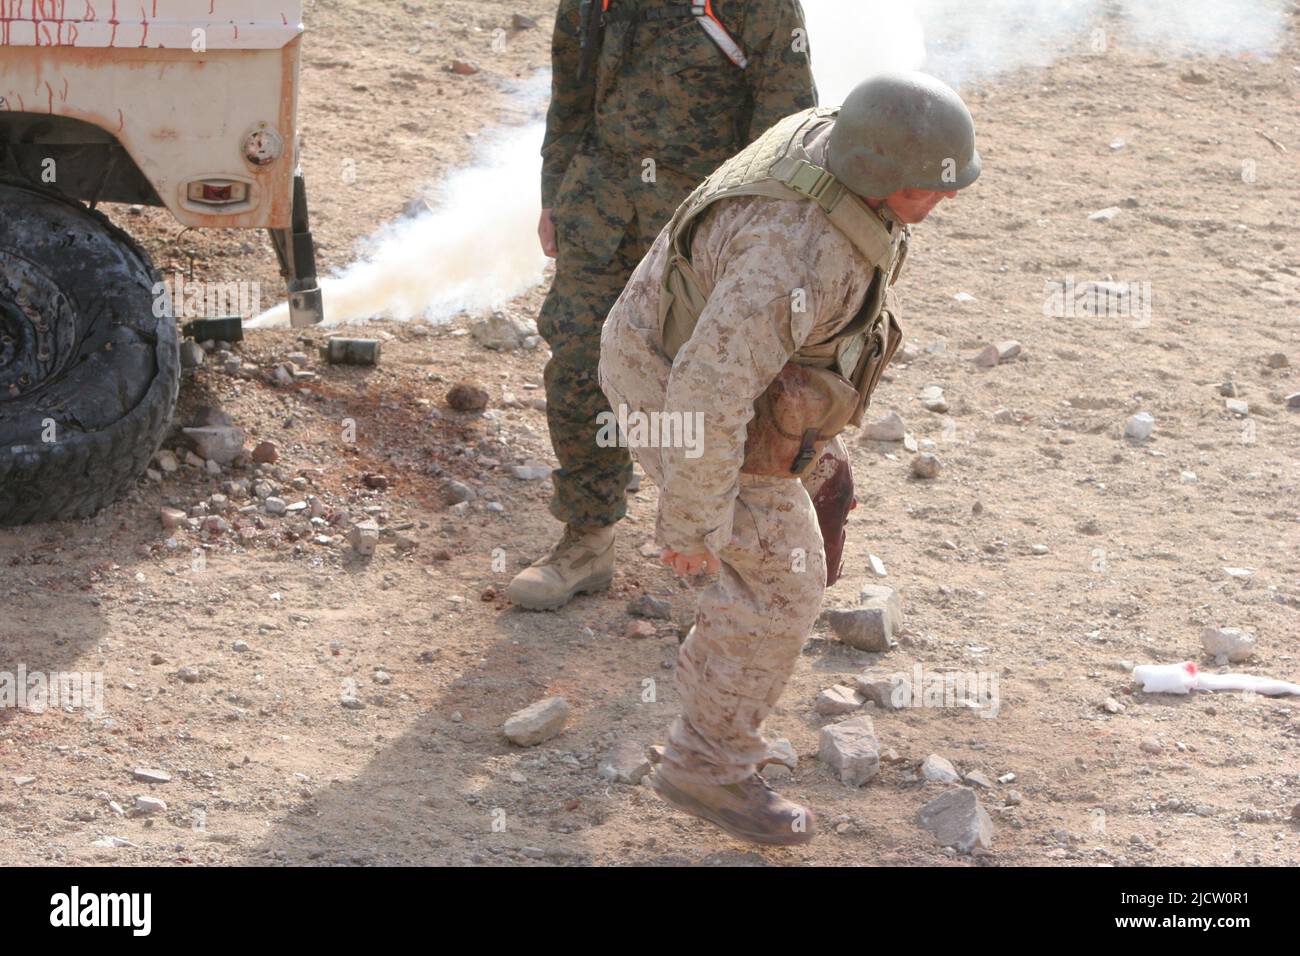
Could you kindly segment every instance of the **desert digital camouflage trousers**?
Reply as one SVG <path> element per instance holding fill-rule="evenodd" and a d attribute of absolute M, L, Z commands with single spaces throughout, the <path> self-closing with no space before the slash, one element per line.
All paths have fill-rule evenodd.
<path fill-rule="evenodd" d="M 769 750 L 760 728 L 787 684 L 804 642 L 819 613 L 825 585 L 825 561 L 816 514 L 805 487 L 798 479 L 741 475 L 730 543 L 719 555 L 721 569 L 715 581 L 698 591 L 697 620 L 679 651 L 674 673 L 683 711 L 671 728 L 663 759 L 683 777 L 701 783 L 729 784 L 748 778 Z M 658 457 L 652 449 L 637 457 L 651 479 L 657 481 Z"/>

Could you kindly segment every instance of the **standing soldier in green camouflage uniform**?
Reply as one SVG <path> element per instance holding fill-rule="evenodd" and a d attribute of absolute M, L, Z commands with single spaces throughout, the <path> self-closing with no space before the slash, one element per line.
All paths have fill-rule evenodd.
<path fill-rule="evenodd" d="M 599 414 L 610 410 L 597 379 L 602 324 L 632 273 L 682 200 L 716 167 L 784 117 L 817 104 L 800 0 L 720 0 L 692 3 L 679 0 L 560 0 L 553 41 L 553 90 L 543 151 L 541 242 L 547 254 L 557 259 L 555 280 L 537 322 L 553 353 L 545 371 L 549 429 L 560 467 L 554 474 L 553 514 L 566 525 L 562 539 L 550 553 L 515 578 L 506 593 L 515 604 L 532 609 L 560 608 L 576 594 L 608 587 L 613 575 L 614 524 L 624 516 L 633 463 L 626 448 L 598 446 Z"/>

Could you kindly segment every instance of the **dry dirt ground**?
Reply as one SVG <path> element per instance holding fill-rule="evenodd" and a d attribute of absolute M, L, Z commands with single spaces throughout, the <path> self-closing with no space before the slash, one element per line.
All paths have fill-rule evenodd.
<path fill-rule="evenodd" d="M 548 482 L 515 480 L 508 466 L 550 456 L 539 388 L 545 352 L 487 353 L 463 333 L 468 318 L 443 327 L 380 323 L 371 330 L 390 338 L 376 370 L 311 365 L 319 377 L 286 389 L 262 373 L 324 335 L 255 331 L 240 349 L 246 377 L 208 365 L 185 376 L 178 422 L 213 404 L 281 454 L 265 475 L 291 501 L 316 494 L 334 516 L 375 514 L 388 531 L 369 561 L 301 518 L 227 514 L 238 534 L 161 530 L 160 506 L 195 507 L 248 471 L 209 477 L 186 465 L 86 522 L 0 530 L 1 670 L 103 672 L 105 713 L 0 711 L 0 863 L 207 864 L 1165 864 L 1300 864 L 1300 699 L 1143 695 L 1126 675 L 1130 664 L 1201 659 L 1200 630 L 1210 624 L 1254 630 L 1260 650 L 1240 669 L 1300 681 L 1300 415 L 1281 400 L 1300 389 L 1299 16 L 1280 59 L 1175 60 L 1115 46 L 969 90 L 987 163 L 981 183 L 919 228 L 904 287 L 906 332 L 916 354 L 878 393 L 875 413 L 897 410 L 944 464 L 937 481 L 913 480 L 903 445 L 852 441 L 862 504 L 853 516 L 844 582 L 828 593 L 827 606 L 852 606 L 877 554 L 903 599 L 907 631 L 887 656 L 857 652 L 816 631 L 768 728 L 793 742 L 800 765 L 778 785 L 819 812 L 824 833 L 807 849 L 758 851 L 665 808 L 645 789 L 600 780 L 597 762 L 618 741 L 657 742 L 676 709 L 670 669 L 691 596 L 641 551 L 651 533 L 656 492 L 647 482 L 622 533 L 614 589 L 547 616 L 514 611 L 499 594 L 512 572 L 545 549 L 557 530 L 545 510 Z M 403 26 L 385 26 L 361 0 L 311 4 L 301 117 L 324 265 L 346 265 L 356 242 L 472 151 L 474 134 L 514 116 L 506 85 L 545 65 L 552 3 L 391 3 Z M 876 780 L 851 791 L 817 760 L 816 693 L 871 666 L 994 673 L 1000 683 L 996 718 L 955 706 L 872 714 L 887 758 Z M 164 215 L 110 210 L 145 241 L 162 270 L 281 286 L 262 236 L 180 233 Z M 942 851 L 916 819 L 942 786 L 917 780 L 927 754 L 1009 781 L 981 794 L 996 827 L 991 854 L 973 858 Z M 1149 282 L 1150 318 L 1043 316 L 1047 281 Z M 553 693 L 573 706 L 563 734 L 531 750 L 507 744 L 500 728 L 511 712 Z M 671 599 L 675 618 L 649 639 L 626 638 L 628 601 L 645 591 Z M 449 412 L 443 396 L 456 381 L 482 383 L 493 398 L 486 416 Z M 1023 343 L 1020 359 L 988 370 L 972 362 L 982 345 L 1005 338 Z M 490 37 L 518 11 L 540 21 L 493 54 Z M 1124 421 L 1144 409 L 1157 419 L 1150 442 L 1124 440 Z M 946 389 L 948 414 L 925 412 L 918 396 L 931 383 Z M 1249 415 L 1231 414 L 1217 385 L 1234 379 Z M 465 78 L 444 71 L 452 57 L 478 60 L 484 72 Z M 453 479 L 477 490 L 468 505 L 450 508 Z M 138 795 L 164 799 L 165 813 L 137 814 Z M 538 289 L 510 307 L 531 318 L 542 299 Z M 139 783 L 135 768 L 165 770 L 170 783 Z M 1103 207 L 1120 207 L 1111 222 L 1089 221 Z M 363 708 L 340 705 L 352 686 Z M 341 183 L 350 158 L 358 181 Z"/>

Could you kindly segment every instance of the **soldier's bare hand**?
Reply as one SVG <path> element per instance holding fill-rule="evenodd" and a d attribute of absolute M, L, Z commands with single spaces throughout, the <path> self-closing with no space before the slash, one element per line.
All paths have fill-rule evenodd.
<path fill-rule="evenodd" d="M 555 227 L 552 215 L 552 209 L 546 208 L 541 211 L 538 228 L 538 233 L 544 255 L 550 258 L 557 258 L 558 250 Z"/>
<path fill-rule="evenodd" d="M 661 560 L 682 578 L 689 578 L 718 571 L 720 567 L 720 560 L 710 553 L 684 554 L 665 548 L 661 553 Z"/>

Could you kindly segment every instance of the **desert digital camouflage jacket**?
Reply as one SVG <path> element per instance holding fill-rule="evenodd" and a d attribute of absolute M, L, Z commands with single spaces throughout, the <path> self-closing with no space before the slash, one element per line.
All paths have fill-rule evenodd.
<path fill-rule="evenodd" d="M 664 352 L 659 309 L 661 278 L 671 252 L 666 229 L 639 266 L 603 327 L 600 369 L 601 385 L 614 410 L 689 416 L 700 421 L 703 435 L 694 449 L 671 446 L 637 450 L 637 455 L 658 454 L 662 480 L 656 536 L 658 543 L 683 553 L 720 552 L 730 541 L 748 426 L 754 414 L 754 402 L 801 346 L 829 340 L 855 315 L 869 291 L 877 262 L 868 261 L 829 220 L 816 203 L 749 197 L 720 201 L 705 214 L 694 234 L 692 260 L 708 300 L 690 340 L 671 361 Z"/>

